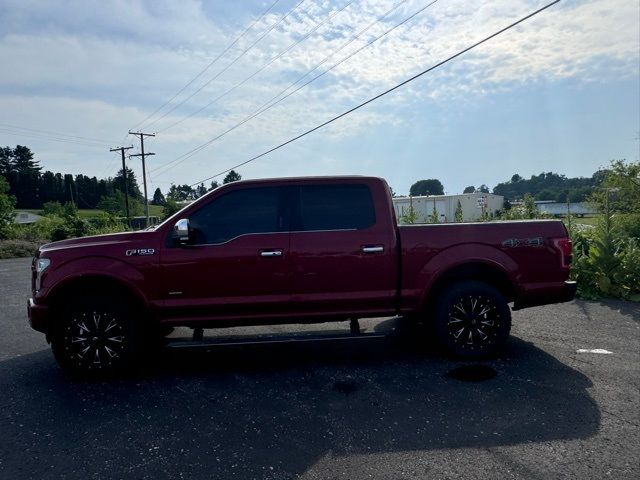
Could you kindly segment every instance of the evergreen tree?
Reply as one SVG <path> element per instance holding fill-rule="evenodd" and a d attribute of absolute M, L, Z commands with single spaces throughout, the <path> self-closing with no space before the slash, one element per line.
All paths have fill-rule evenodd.
<path fill-rule="evenodd" d="M 7 182 L 14 171 L 13 151 L 10 147 L 0 147 L 0 175 L 4 176 Z"/>
<path fill-rule="evenodd" d="M 42 203 L 39 197 L 39 184 L 41 167 L 38 161 L 35 161 L 33 154 L 28 147 L 17 145 L 12 151 L 10 162 L 13 170 L 8 179 L 12 193 L 15 195 L 17 202 L 17 207 L 22 208 L 38 208 Z"/>
<path fill-rule="evenodd" d="M 196 189 L 196 197 L 198 198 L 202 196 L 207 193 L 207 190 L 203 183 L 201 183 Z"/>
<path fill-rule="evenodd" d="M 166 201 L 164 196 L 162 193 L 160 188 L 158 186 L 154 192 L 152 201 L 151 202 L 152 205 L 164 205 Z"/>
<path fill-rule="evenodd" d="M 223 184 L 227 184 L 232 182 L 241 180 L 242 179 L 241 175 L 236 172 L 232 169 L 225 177 L 223 180 Z"/>
<path fill-rule="evenodd" d="M 463 222 L 463 212 L 460 200 L 458 200 L 457 203 L 456 209 L 454 215 L 454 221 L 457 222 Z"/>
<path fill-rule="evenodd" d="M 39 161 L 35 161 L 33 154 L 28 147 L 17 145 L 13 151 L 13 163 L 16 171 L 21 174 L 39 174 L 42 168 L 39 164 Z"/>
<path fill-rule="evenodd" d="M 409 200 L 409 208 L 405 211 L 403 207 L 402 213 L 399 218 L 400 223 L 405 224 L 415 224 L 418 219 L 418 213 L 413 205 L 412 197 L 410 195 Z"/>
<path fill-rule="evenodd" d="M 431 214 L 425 220 L 429 223 L 439 223 L 439 216 L 435 206 L 435 201 L 434 203 Z"/>
<path fill-rule="evenodd" d="M 135 174 L 131 168 L 126 167 L 127 188 L 127 192 L 130 197 L 135 199 L 142 200 L 143 195 L 140 190 Z M 124 171 L 121 168 L 113 179 L 113 188 L 120 191 L 120 192 L 125 193 Z"/>

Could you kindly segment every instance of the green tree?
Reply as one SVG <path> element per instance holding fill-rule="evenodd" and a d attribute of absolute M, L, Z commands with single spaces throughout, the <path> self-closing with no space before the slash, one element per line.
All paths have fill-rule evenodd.
<path fill-rule="evenodd" d="M 479 192 L 482 193 L 490 193 L 490 189 L 489 188 L 486 184 L 482 184 L 478 189 Z"/>
<path fill-rule="evenodd" d="M 9 147 L 0 147 L 0 174 L 8 180 L 15 171 L 14 165 L 13 154 L 13 150 Z"/>
<path fill-rule="evenodd" d="M 18 145 L 13 149 L 7 147 L 3 150 L 1 156 L 3 159 L 1 168 L 10 174 L 6 177 L 10 187 L 10 193 L 16 197 L 16 205 L 20 208 L 38 208 L 41 204 L 39 197 L 39 184 L 41 167 L 38 161 L 34 160 L 34 156 L 28 147 Z"/>
<path fill-rule="evenodd" d="M 467 186 L 463 191 L 464 194 L 475 193 L 476 191 L 475 187 L 473 186 Z"/>
<path fill-rule="evenodd" d="M 533 219 L 537 218 L 539 213 L 534 200 L 533 196 L 527 193 L 524 197 L 523 202 L 523 214 L 526 219 Z"/>
<path fill-rule="evenodd" d="M 219 187 L 220 186 L 218 182 L 214 180 L 214 181 L 211 182 L 210 186 L 209 191 L 214 190 L 214 189 Z"/>
<path fill-rule="evenodd" d="M 181 185 L 177 185 L 172 184 L 166 197 L 167 199 L 171 199 L 177 202 L 193 200 L 197 198 L 196 192 L 192 187 L 187 184 Z"/>
<path fill-rule="evenodd" d="M 162 193 L 160 188 L 158 186 L 154 192 L 152 201 L 151 202 L 152 205 L 164 205 L 166 201 L 164 196 Z"/>
<path fill-rule="evenodd" d="M 628 162 L 624 160 L 615 160 L 611 162 L 604 176 L 603 187 L 611 191 L 615 191 L 615 199 L 611 206 L 614 211 L 624 213 L 640 213 L 640 162 Z"/>
<path fill-rule="evenodd" d="M 435 206 L 435 201 L 434 203 L 431 214 L 426 218 L 427 223 L 439 223 L 439 216 Z"/>
<path fill-rule="evenodd" d="M 113 195 L 103 196 L 97 206 L 101 210 L 113 215 L 122 216 L 126 216 L 126 208 L 125 195 L 119 190 L 115 190 Z M 142 202 L 135 198 L 129 198 L 129 212 L 130 216 L 137 216 L 142 215 L 144 210 Z"/>
<path fill-rule="evenodd" d="M 7 234 L 9 226 L 13 223 L 14 217 L 14 209 L 16 201 L 14 197 L 9 195 L 9 186 L 4 177 L 0 176 L 0 238 L 5 238 Z"/>
<path fill-rule="evenodd" d="M 163 219 L 166 219 L 170 217 L 180 210 L 181 210 L 181 208 L 177 203 L 176 201 L 170 198 L 167 198 L 166 202 L 163 209 Z"/>
<path fill-rule="evenodd" d="M 63 207 L 61 203 L 57 201 L 51 201 L 49 202 L 45 202 L 42 209 L 44 215 L 54 215 L 60 217 L 64 215 L 64 211 Z"/>
<path fill-rule="evenodd" d="M 444 195 L 444 188 L 441 182 L 437 179 L 426 179 L 424 180 L 420 180 L 413 184 L 410 188 L 410 196 L 437 195 Z"/>
<path fill-rule="evenodd" d="M 457 203 L 456 209 L 454 214 L 454 218 L 455 222 L 463 222 L 463 213 L 462 206 L 460 200 L 458 200 Z"/>
<path fill-rule="evenodd" d="M 195 194 L 197 198 L 198 198 L 206 194 L 208 190 L 207 189 L 202 182 L 196 189 Z"/>
<path fill-rule="evenodd" d="M 126 183 L 128 194 L 131 198 L 142 200 L 143 195 L 140 190 L 135 174 L 132 169 L 126 166 Z M 121 168 L 113 179 L 113 188 L 120 191 L 124 193 L 125 191 L 124 171 Z"/>
<path fill-rule="evenodd" d="M 400 223 L 405 224 L 413 224 L 417 222 L 418 218 L 418 213 L 415 209 L 413 205 L 412 197 L 410 195 L 409 200 L 409 207 L 405 210 L 403 209 L 401 214 L 399 218 Z"/>
<path fill-rule="evenodd" d="M 223 184 L 227 184 L 233 182 L 238 181 L 242 179 L 241 175 L 236 172 L 232 169 L 225 177 L 223 180 Z"/>

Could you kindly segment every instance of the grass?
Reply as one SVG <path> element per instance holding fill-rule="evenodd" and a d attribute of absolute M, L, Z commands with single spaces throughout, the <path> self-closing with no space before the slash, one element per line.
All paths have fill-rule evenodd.
<path fill-rule="evenodd" d="M 599 220 L 599 216 L 594 216 L 590 217 L 574 218 L 574 222 L 577 224 L 595 226 L 597 225 Z"/>

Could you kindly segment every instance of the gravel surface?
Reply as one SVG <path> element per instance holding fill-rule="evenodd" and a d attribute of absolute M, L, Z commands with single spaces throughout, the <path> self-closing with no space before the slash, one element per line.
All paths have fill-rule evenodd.
<path fill-rule="evenodd" d="M 0 323 L 4 330 L 0 342 L 0 479 L 53 478 L 369 479 L 514 478 L 640 478 L 640 305 L 617 301 L 595 302 L 581 301 L 514 312 L 514 324 L 508 348 L 501 358 L 460 370 L 468 364 L 449 360 L 432 347 L 420 345 L 414 335 L 400 335 L 402 324 L 396 318 L 363 321 L 364 330 L 390 332 L 389 338 L 337 342 L 217 347 L 208 352 L 170 351 L 148 360 L 144 366 L 123 378 L 85 382 L 66 377 L 57 366 L 43 335 L 28 328 L 25 303 L 29 295 L 29 259 L 0 260 Z M 345 323 L 299 328 L 303 331 L 349 329 Z M 214 332 L 214 336 L 232 333 L 265 334 L 265 328 Z M 577 353 L 581 350 L 602 349 L 613 353 Z M 291 332 L 296 327 L 276 327 L 272 332 Z"/>

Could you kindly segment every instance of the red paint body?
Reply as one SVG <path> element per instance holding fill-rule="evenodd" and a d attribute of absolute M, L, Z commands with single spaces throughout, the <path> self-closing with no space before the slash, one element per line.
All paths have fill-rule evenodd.
<path fill-rule="evenodd" d="M 321 177 L 246 181 L 225 185 L 196 201 L 153 230 L 82 238 L 51 243 L 40 248 L 37 258 L 47 258 L 52 262 L 36 281 L 35 270 L 33 296 L 29 303 L 29 317 L 33 329 L 48 333 L 55 319 L 50 307 L 67 287 L 96 279 L 122 287 L 142 305 L 153 321 L 169 325 L 201 326 L 207 328 L 238 325 L 336 320 L 417 312 L 430 303 L 438 289 L 460 277 L 476 279 L 497 285 L 516 308 L 571 300 L 576 287 L 564 284 L 569 275 L 566 247 L 567 232 L 561 221 L 528 221 L 397 226 L 388 186 L 384 180 L 370 177 Z M 173 239 L 174 223 L 181 218 L 188 218 L 206 205 L 235 190 L 262 187 L 281 187 L 287 191 L 282 216 L 282 231 L 244 234 L 219 244 L 179 245 Z M 369 189 L 375 210 L 375 222 L 367 228 L 306 231 L 295 230 L 298 196 L 303 186 L 365 185 Z M 278 250 L 281 254 L 275 257 L 261 257 L 261 252 Z M 153 254 L 128 256 L 126 252 L 140 249 Z M 379 248 L 383 250 L 364 253 L 363 248 Z"/>

